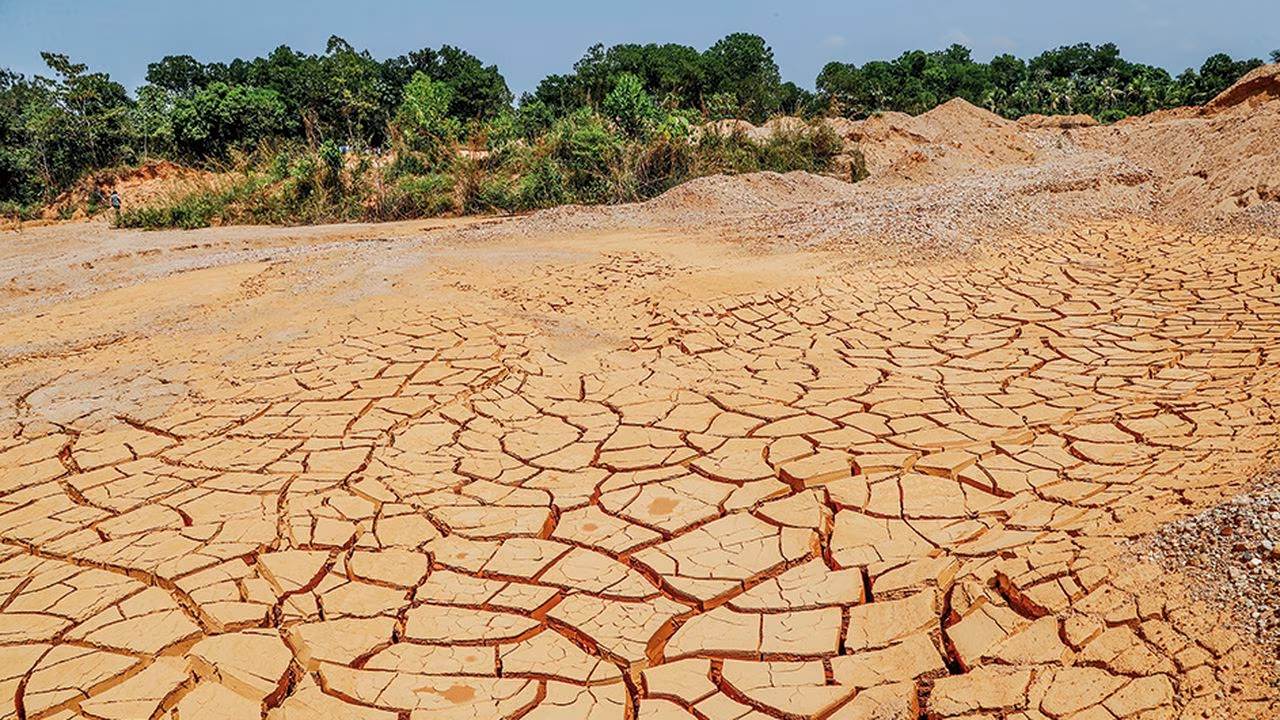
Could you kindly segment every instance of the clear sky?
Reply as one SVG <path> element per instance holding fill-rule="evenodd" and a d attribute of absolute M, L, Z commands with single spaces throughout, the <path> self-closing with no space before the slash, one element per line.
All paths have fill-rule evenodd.
<path fill-rule="evenodd" d="M 1280 0 L 908 0 L 872 2 L 853 0 L 622 0 L 427 1 L 389 0 L 98 0 L 0 0 L 0 65 L 28 75 L 43 71 L 39 50 L 64 52 L 132 88 L 143 82 L 146 64 L 168 54 L 190 54 L 205 62 L 260 55 L 283 43 L 307 52 L 321 52 L 332 33 L 381 58 L 428 46 L 455 44 L 500 67 L 515 93 L 531 89 L 545 74 L 566 71 L 594 42 L 677 42 L 703 49 L 729 32 L 746 31 L 763 35 L 773 48 L 784 77 L 810 89 L 820 68 L 829 60 L 860 62 L 894 57 L 908 48 L 936 49 L 957 41 L 970 47 L 981 61 L 1005 51 L 1026 57 L 1060 44 L 1115 41 L 1126 58 L 1163 66 L 1176 73 L 1218 51 L 1264 58 L 1280 45 Z"/>

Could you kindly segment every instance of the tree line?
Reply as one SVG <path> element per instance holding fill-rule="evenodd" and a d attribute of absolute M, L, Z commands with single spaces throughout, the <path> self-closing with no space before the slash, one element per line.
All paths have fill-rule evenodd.
<path fill-rule="evenodd" d="M 607 131 L 634 136 L 641 130 L 670 137 L 674 126 L 732 117 L 759 122 L 778 114 L 862 118 L 879 111 L 922 112 L 957 96 L 1002 115 L 1088 113 L 1105 122 L 1173 106 L 1204 103 L 1262 61 L 1219 54 L 1175 76 L 1161 68 L 1124 60 L 1115 44 L 1065 46 L 1025 60 L 1006 54 L 980 63 L 960 44 L 936 52 L 908 51 L 893 60 L 826 64 L 811 91 L 782 79 L 771 48 L 758 34 L 734 33 L 703 50 L 679 44 L 626 44 L 590 47 L 569 73 L 548 76 L 517 102 L 498 68 L 457 47 L 428 48 L 381 60 L 333 36 L 322 53 L 308 54 L 282 46 L 263 57 L 206 63 L 187 55 L 169 56 L 147 66 L 146 82 L 132 96 L 123 85 L 60 53 L 41 53 L 49 72 L 29 78 L 0 69 L 0 202 L 11 208 L 45 202 L 90 171 L 158 157 L 189 163 L 217 163 L 270 142 L 290 142 L 316 149 L 325 144 L 378 151 L 392 147 L 413 150 L 429 166 L 450 144 L 492 145 L 496 137 L 535 143 L 573 116 L 588 112 L 607 122 Z"/>

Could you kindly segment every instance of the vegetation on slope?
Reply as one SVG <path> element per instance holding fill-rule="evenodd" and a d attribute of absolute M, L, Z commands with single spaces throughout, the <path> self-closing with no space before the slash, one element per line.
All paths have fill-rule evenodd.
<path fill-rule="evenodd" d="M 60 54 L 43 54 L 52 76 L 23 77 L 0 70 L 0 212 L 30 213 L 94 170 L 161 157 L 199 167 L 236 171 L 235 179 L 156 206 L 128 209 L 121 222 L 136 226 L 197 225 L 210 222 L 346 220 L 537 208 L 568 202 L 615 202 L 647 198 L 687 178 L 718 171 L 830 169 L 839 144 L 817 127 L 796 130 L 760 144 L 738 135 L 706 135 L 697 130 L 707 120 L 742 118 L 758 122 L 779 114 L 860 118 L 885 109 L 919 113 L 956 96 L 1010 117 L 1028 113 L 1090 113 L 1102 120 L 1208 100 L 1262 61 L 1216 55 L 1175 77 L 1163 69 L 1125 61 L 1114 45 L 1062 47 L 1025 61 L 1006 54 L 978 63 L 964 47 L 908 52 L 891 61 L 827 64 L 811 92 L 781 78 L 771 49 L 761 37 L 737 32 L 702 50 L 675 44 L 593 46 L 568 74 L 549 76 L 516 103 L 499 69 L 450 45 L 380 60 L 334 36 L 322 54 L 299 53 L 283 45 L 264 57 L 205 64 L 189 56 L 170 56 L 148 66 L 147 81 L 132 97 L 121 84 Z"/>

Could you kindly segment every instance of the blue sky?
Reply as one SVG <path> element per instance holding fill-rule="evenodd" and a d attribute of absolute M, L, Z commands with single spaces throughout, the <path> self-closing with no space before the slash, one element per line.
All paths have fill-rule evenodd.
<path fill-rule="evenodd" d="M 960 41 L 983 60 L 1003 51 L 1028 56 L 1047 48 L 1074 42 L 1116 42 L 1127 58 L 1163 66 L 1176 73 L 1215 52 L 1262 57 L 1280 46 L 1280 0 L 1157 2 L 1153 0 L 1056 0 L 1052 2 L 1001 0 L 802 1 L 548 0 L 465 2 L 410 2 L 406 0 L 310 0 L 306 1 L 186 0 L 0 0 L 0 65 L 29 75 L 43 70 L 39 50 L 63 51 L 133 88 L 144 80 L 146 63 L 168 54 L 190 54 L 206 62 L 264 54 L 281 43 L 309 52 L 322 51 L 329 35 L 336 34 L 380 58 L 427 46 L 455 44 L 500 67 L 517 95 L 551 72 L 566 72 L 593 42 L 679 42 L 702 49 L 730 31 L 758 32 L 771 44 L 785 78 L 811 88 L 818 71 L 830 59 L 855 62 L 892 57 L 909 48 L 935 49 Z"/>

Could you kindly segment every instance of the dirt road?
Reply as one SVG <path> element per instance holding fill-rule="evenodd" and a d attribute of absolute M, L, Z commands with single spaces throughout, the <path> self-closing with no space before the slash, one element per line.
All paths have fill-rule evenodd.
<path fill-rule="evenodd" d="M 749 246 L 715 234 L 646 230 L 469 237 L 429 224 L 298 230 L 240 228 L 127 236 L 83 223 L 5 236 L 10 291 L 0 332 L 4 408 L 0 466 L 0 681 L 6 717 L 45 718 L 789 718 L 1055 718 L 1276 717 L 1271 660 L 1232 629 L 1230 612 L 1189 598 L 1184 580 L 1134 558 L 1127 541 L 1234 494 L 1275 457 L 1280 386 L 1280 247 L 1267 238 L 1206 236 L 1139 223 L 1112 223 L 993 246 L 949 260 L 861 262 L 847 253 Z"/>

